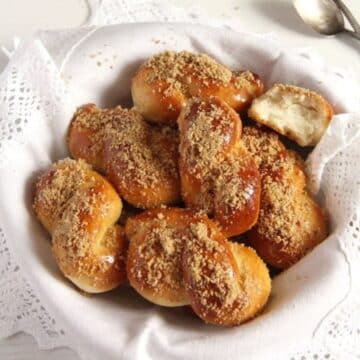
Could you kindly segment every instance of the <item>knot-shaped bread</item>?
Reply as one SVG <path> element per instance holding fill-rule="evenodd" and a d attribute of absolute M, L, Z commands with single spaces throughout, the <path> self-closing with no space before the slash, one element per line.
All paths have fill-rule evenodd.
<path fill-rule="evenodd" d="M 306 189 L 306 177 L 303 163 L 299 156 L 285 147 L 274 132 L 255 127 L 244 127 L 242 139 L 246 147 L 257 163 L 261 177 L 261 198 L 259 218 L 256 224 L 247 235 L 250 244 L 267 263 L 275 267 L 283 269 L 288 267 L 295 263 L 314 247 L 327 237 L 327 225 L 326 218 L 320 207 L 312 198 Z"/>
<path fill-rule="evenodd" d="M 179 167 L 181 182 L 181 189 L 183 200 L 188 207 L 203 211 L 217 221 L 226 237 L 238 235 L 246 231 L 255 224 L 258 216 L 260 200 L 260 176 L 255 162 L 242 143 L 241 139 L 242 123 L 237 113 L 223 101 L 215 97 L 207 99 L 194 98 L 190 100 L 179 116 L 178 121 L 180 136 L 180 154 Z"/>
<path fill-rule="evenodd" d="M 122 209 L 122 201 L 110 183 L 94 171 L 82 160 L 65 159 L 54 164 L 39 177 L 35 185 L 34 209 L 39 219 L 52 236 L 52 251 L 62 273 L 80 289 L 89 293 L 97 293 L 110 290 L 123 283 L 126 278 L 125 259 L 127 244 L 123 228 L 116 224 Z"/>
<path fill-rule="evenodd" d="M 129 219 L 126 225 L 126 234 L 129 239 L 129 247 L 127 263 L 127 270 L 129 281 L 132 287 L 144 297 L 154 303 L 166 306 L 178 306 L 185 305 L 190 303 L 195 313 L 206 322 L 226 326 L 237 325 L 256 315 L 266 303 L 271 289 L 271 282 L 266 266 L 253 250 L 242 245 L 230 242 L 223 235 L 217 226 L 205 216 L 187 209 L 168 208 L 150 210 Z"/>
<path fill-rule="evenodd" d="M 99 109 L 93 104 L 88 104 L 79 108 L 72 119 L 68 135 L 68 144 L 71 155 L 75 158 L 81 158 L 85 160 L 105 175 L 124 199 L 137 208 L 151 208 L 166 204 L 172 204 L 180 200 L 180 182 L 178 172 L 178 136 L 176 130 L 167 126 L 157 127 L 148 124 L 140 114 L 135 109 L 126 109 L 119 106 L 112 109 Z"/>
<path fill-rule="evenodd" d="M 150 58 L 141 66 L 133 78 L 131 90 L 134 106 L 148 120 L 159 123 L 175 124 L 179 114 L 190 98 L 195 97 L 207 98 L 213 96 L 220 98 L 237 111 L 242 111 L 248 107 L 253 99 L 261 94 L 263 90 L 263 85 L 258 76 L 248 71 L 233 72 L 205 54 L 197 54 L 185 51 L 178 52 L 166 51 Z"/>

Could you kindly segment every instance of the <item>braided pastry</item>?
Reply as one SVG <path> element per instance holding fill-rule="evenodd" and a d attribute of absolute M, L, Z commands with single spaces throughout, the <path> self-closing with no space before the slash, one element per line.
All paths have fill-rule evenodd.
<path fill-rule="evenodd" d="M 215 224 L 204 215 L 197 214 L 190 210 L 171 208 L 149 210 L 128 220 L 126 227 L 126 233 L 130 241 L 127 264 L 127 271 L 130 284 L 144 297 L 154 303 L 167 306 L 178 306 L 190 303 L 195 313 L 206 322 L 226 326 L 239 324 L 256 315 L 265 304 L 270 293 L 271 283 L 268 271 L 265 265 L 252 249 L 227 241 Z"/>
<path fill-rule="evenodd" d="M 107 291 L 112 289 L 123 283 L 126 277 L 125 266 L 125 253 L 127 245 L 123 228 L 118 225 L 114 225 L 120 215 L 122 207 L 121 200 L 111 185 L 101 176 L 95 172 L 82 160 L 65 159 L 54 164 L 40 176 L 36 183 L 33 207 L 39 219 L 44 226 L 52 234 L 52 251 L 62 273 L 79 288 L 85 292 L 96 293 Z"/>
<path fill-rule="evenodd" d="M 145 122 L 142 116 L 133 109 L 124 109 L 119 106 L 113 109 L 98 109 L 93 103 L 80 107 L 73 117 L 68 134 L 68 144 L 71 155 L 75 158 L 82 158 L 91 164 L 99 171 L 103 172 L 122 197 L 132 205 L 139 208 L 150 208 L 179 201 L 180 197 L 180 182 L 177 168 L 178 158 L 178 138 L 176 130 L 165 126 L 161 127 L 155 127 Z"/>
<path fill-rule="evenodd" d="M 211 96 L 215 96 L 223 100 L 231 107 L 238 111 L 242 111 L 248 107 L 253 99 L 261 94 L 263 90 L 263 85 L 258 76 L 248 71 L 233 72 L 205 54 L 196 54 L 185 51 L 178 52 L 166 51 L 150 58 L 140 67 L 133 79 L 131 89 L 134 105 L 139 112 L 147 119 L 154 122 L 175 124 L 177 117 L 188 100 L 193 97 L 207 98 Z"/>
<path fill-rule="evenodd" d="M 226 237 L 238 235 L 246 231 L 256 223 L 259 211 L 260 195 L 260 176 L 254 161 L 243 145 L 240 138 L 242 125 L 239 117 L 233 109 L 217 98 L 201 99 L 197 98 L 189 101 L 179 116 L 178 120 L 180 135 L 180 154 L 179 167 L 181 182 L 182 197 L 188 207 L 205 212 L 217 221 Z"/>
<path fill-rule="evenodd" d="M 258 222 L 247 234 L 250 244 L 268 264 L 278 268 L 287 268 L 296 262 L 314 247 L 326 238 L 328 232 L 326 219 L 321 209 L 306 191 L 306 178 L 303 164 L 293 152 L 287 150 L 275 133 L 255 127 L 244 127 L 242 139 L 246 147 L 257 163 L 261 176 L 262 185 L 260 211 Z"/>

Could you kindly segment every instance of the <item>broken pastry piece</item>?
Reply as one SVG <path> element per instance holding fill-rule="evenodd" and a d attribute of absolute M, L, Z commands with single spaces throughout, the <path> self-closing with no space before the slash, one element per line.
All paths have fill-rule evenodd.
<path fill-rule="evenodd" d="M 307 89 L 290 85 L 279 84 L 275 84 L 262 95 L 253 101 L 248 112 L 249 117 L 257 122 L 269 127 L 299 144 L 301 146 L 314 146 L 318 143 L 325 132 L 333 114 L 332 106 L 320 95 Z"/>
<path fill-rule="evenodd" d="M 217 98 L 202 99 L 194 97 L 183 110 L 178 119 L 180 135 L 180 155 L 179 166 L 182 196 L 185 203 L 190 208 L 204 212 L 214 219 L 220 226 L 226 237 L 236 236 L 248 230 L 256 223 L 259 211 L 260 195 L 260 176 L 255 162 L 242 143 L 240 138 L 242 125 L 238 114 L 224 102 Z"/>
<path fill-rule="evenodd" d="M 240 112 L 248 108 L 254 98 L 260 95 L 263 90 L 263 85 L 258 76 L 249 71 L 233 72 L 205 54 L 197 54 L 185 51 L 178 52 L 166 51 L 153 56 L 140 67 L 132 81 L 131 91 L 135 108 L 148 120 L 159 123 L 176 124 L 176 120 L 182 109 L 190 98 L 195 97 L 206 98 L 215 96 L 226 102 L 229 106 Z"/>
<path fill-rule="evenodd" d="M 284 269 L 288 268 L 299 260 L 318 244 L 325 239 L 328 233 L 326 218 L 320 207 L 306 190 L 306 177 L 302 162 L 292 151 L 288 151 L 274 132 L 254 127 L 244 127 L 242 139 L 248 151 L 254 158 L 258 166 L 261 177 L 261 197 L 259 218 L 257 223 L 247 234 L 248 242 L 265 262 L 277 268 Z"/>

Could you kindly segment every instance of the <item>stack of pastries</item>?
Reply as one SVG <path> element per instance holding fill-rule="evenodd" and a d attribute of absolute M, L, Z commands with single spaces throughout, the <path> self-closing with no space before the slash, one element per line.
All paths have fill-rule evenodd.
<path fill-rule="evenodd" d="M 62 273 L 81 290 L 90 293 L 101 293 L 115 288 L 127 281 L 139 294 L 152 303 L 170 307 L 190 305 L 196 315 L 208 323 L 226 326 L 237 325 L 257 315 L 266 304 L 272 288 L 268 267 L 286 270 L 327 237 L 328 228 L 324 212 L 307 191 L 307 180 L 303 160 L 296 152 L 285 147 L 280 136 L 293 140 L 297 146 L 313 146 L 319 141 L 334 113 L 328 102 L 315 92 L 291 85 L 275 84 L 265 91 L 261 78 L 249 71 L 232 71 L 205 54 L 167 51 L 153 56 L 140 66 L 133 79 L 131 90 L 134 106 L 130 109 L 123 108 L 101 109 L 92 104 L 82 105 L 75 113 L 70 123 L 67 142 L 71 157 L 55 163 L 36 180 L 33 206 L 37 217 L 52 236 L 52 251 Z"/>

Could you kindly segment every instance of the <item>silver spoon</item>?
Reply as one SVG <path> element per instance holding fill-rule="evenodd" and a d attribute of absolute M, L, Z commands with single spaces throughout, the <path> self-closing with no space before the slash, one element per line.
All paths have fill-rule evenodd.
<path fill-rule="evenodd" d="M 294 6 L 302 20 L 316 31 L 325 35 L 333 35 L 339 33 L 344 32 L 360 40 L 360 26 L 349 10 L 341 0 L 294 0 Z M 343 10 L 348 19 L 355 31 L 345 29 L 343 14 L 341 10 Z"/>

